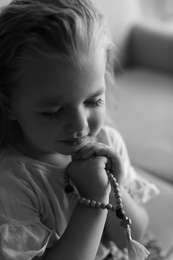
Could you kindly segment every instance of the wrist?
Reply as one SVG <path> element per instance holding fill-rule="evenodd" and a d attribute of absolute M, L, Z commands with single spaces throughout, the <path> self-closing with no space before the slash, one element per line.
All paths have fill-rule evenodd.
<path fill-rule="evenodd" d="M 108 189 L 100 191 L 98 190 L 93 191 L 92 189 L 92 191 L 88 191 L 88 189 L 85 193 L 84 191 L 79 191 L 79 195 L 82 197 L 84 197 L 88 199 L 102 202 L 109 203 L 109 200 L 111 187 L 108 188 Z"/>
<path fill-rule="evenodd" d="M 108 204 L 109 203 L 109 199 L 110 195 L 109 194 L 105 195 L 100 195 L 95 194 L 91 195 L 87 198 L 94 201 Z"/>

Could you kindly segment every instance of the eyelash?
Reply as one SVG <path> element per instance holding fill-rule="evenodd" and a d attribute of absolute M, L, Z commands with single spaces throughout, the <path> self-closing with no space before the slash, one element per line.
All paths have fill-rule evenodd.
<path fill-rule="evenodd" d="M 42 115 L 46 118 L 50 119 L 50 120 L 55 118 L 58 117 L 61 111 L 61 109 L 55 112 L 43 112 Z"/>
<path fill-rule="evenodd" d="M 99 99 L 94 101 L 84 103 L 88 105 L 87 106 L 95 107 L 100 106 L 104 104 L 104 102 L 100 97 Z"/>
<path fill-rule="evenodd" d="M 55 112 L 42 112 L 42 115 L 46 118 L 50 119 L 50 120 L 58 117 L 62 111 L 64 109 L 62 108 L 61 110 L 61 108 Z M 98 100 L 89 102 L 85 102 L 86 105 L 90 107 L 98 107 L 104 104 L 104 102 L 100 97 Z"/>

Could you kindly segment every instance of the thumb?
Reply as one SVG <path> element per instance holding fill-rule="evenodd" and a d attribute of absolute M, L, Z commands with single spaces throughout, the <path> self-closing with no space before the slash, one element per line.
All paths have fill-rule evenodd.
<path fill-rule="evenodd" d="M 109 158 L 107 158 L 106 166 L 105 169 L 111 171 L 111 159 Z"/>

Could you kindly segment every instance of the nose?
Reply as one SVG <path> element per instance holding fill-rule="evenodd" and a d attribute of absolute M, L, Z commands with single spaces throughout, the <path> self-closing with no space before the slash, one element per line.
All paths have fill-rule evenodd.
<path fill-rule="evenodd" d="M 73 133 L 75 133 L 76 136 L 79 137 L 86 134 L 86 131 L 88 127 L 88 116 L 87 111 L 86 111 L 83 109 L 75 109 L 75 111 L 71 111 L 69 115 L 69 118 L 67 126 L 67 131 Z"/>

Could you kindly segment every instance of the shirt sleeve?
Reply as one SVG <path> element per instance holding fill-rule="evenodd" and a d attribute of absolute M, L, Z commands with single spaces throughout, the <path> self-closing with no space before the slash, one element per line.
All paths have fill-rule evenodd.
<path fill-rule="evenodd" d="M 146 179 L 139 175 L 131 164 L 128 153 L 126 145 L 122 137 L 118 131 L 111 127 L 107 126 L 106 126 L 102 132 L 102 137 L 105 142 L 109 145 L 121 156 L 123 164 L 124 164 L 125 174 L 123 182 L 124 187 L 128 192 L 133 199 L 138 203 L 145 203 L 149 200 L 158 195 L 160 192 L 156 185 L 152 183 L 151 183 Z"/>
<path fill-rule="evenodd" d="M 40 256 L 44 254 L 45 250 L 53 245 L 59 238 L 57 234 L 54 229 L 49 228 L 41 222 L 41 214 L 39 206 L 39 202 L 37 194 L 30 183 L 22 177 L 26 175 L 22 168 L 15 165 L 13 167 L 9 164 L 10 165 L 8 169 L 3 169 L 4 171 L 0 176 L 0 260 L 31 260 L 36 256 Z M 16 178 L 16 170 L 18 175 Z M 15 167 L 15 173 L 13 172 Z"/>
<path fill-rule="evenodd" d="M 125 188 L 131 196 L 138 204 L 143 203 L 145 203 L 151 199 L 159 194 L 160 192 L 156 185 L 153 183 L 151 183 L 146 179 L 140 176 L 135 170 L 132 166 L 130 166 L 127 174 L 127 178 L 124 181 L 124 186 Z"/>
<path fill-rule="evenodd" d="M 28 260 L 32 259 L 36 256 L 41 256 L 45 251 L 51 239 L 55 239 L 56 235 L 55 232 L 50 230 L 44 226 L 40 223 L 36 223 L 31 225 L 25 225 L 18 223 L 14 223 L 9 223 L 3 224 L 0 226 L 1 242 L 1 247 L 2 255 L 6 258 L 4 259 L 13 260 Z"/>

